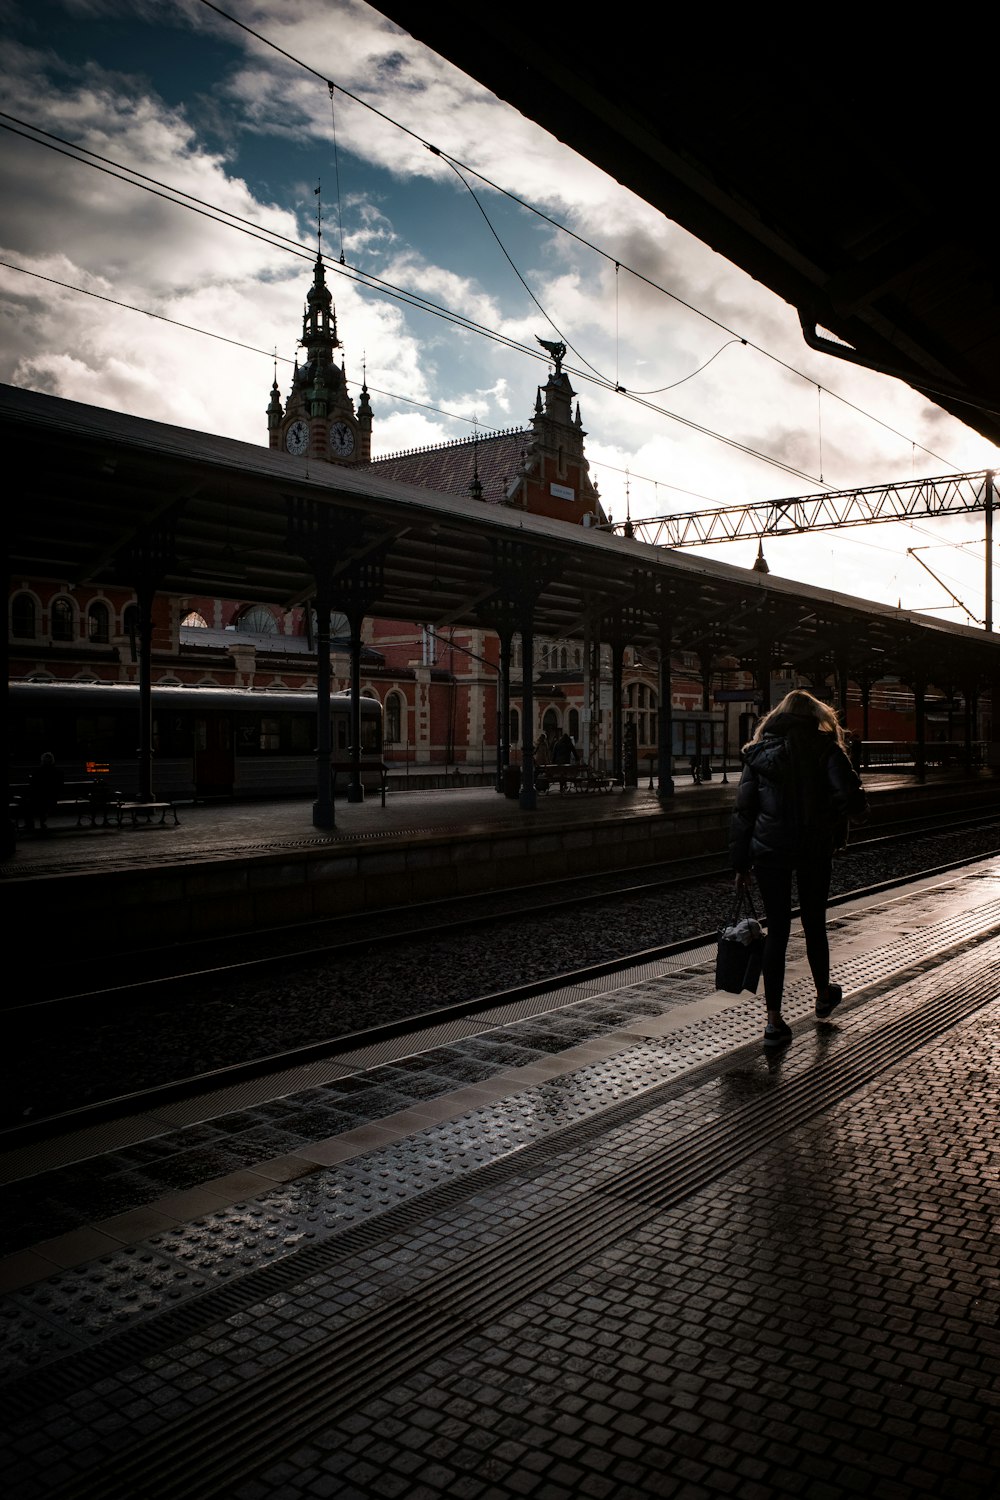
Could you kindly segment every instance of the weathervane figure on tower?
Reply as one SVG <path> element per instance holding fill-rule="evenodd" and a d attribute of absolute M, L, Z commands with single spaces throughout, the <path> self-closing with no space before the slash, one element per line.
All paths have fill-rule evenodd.
<path fill-rule="evenodd" d="M 536 336 L 536 341 L 549 353 L 555 364 L 555 374 L 558 378 L 561 373 L 561 364 L 566 352 L 566 345 L 562 342 L 550 342 Z"/>

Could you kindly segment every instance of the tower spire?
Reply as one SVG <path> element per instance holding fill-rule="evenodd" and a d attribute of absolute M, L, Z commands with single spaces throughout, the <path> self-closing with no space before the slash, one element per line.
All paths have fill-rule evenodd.
<path fill-rule="evenodd" d="M 284 449 L 288 454 L 339 463 L 369 462 L 372 414 L 365 384 L 357 413 L 348 390 L 342 345 L 338 336 L 335 309 L 327 280 L 322 245 L 323 228 L 321 186 L 319 180 L 315 188 L 317 249 L 312 282 L 306 297 L 299 345 L 304 354 L 296 358 L 291 388 L 283 412 L 277 393 L 276 376 L 268 417 L 271 446 Z"/>

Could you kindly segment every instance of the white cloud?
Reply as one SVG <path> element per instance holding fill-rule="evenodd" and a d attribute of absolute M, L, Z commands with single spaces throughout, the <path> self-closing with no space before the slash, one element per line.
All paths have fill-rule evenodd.
<path fill-rule="evenodd" d="M 626 468 L 634 517 L 697 508 L 683 489 L 729 502 L 808 493 L 824 481 L 841 487 L 983 464 L 996 457 L 976 435 L 899 383 L 837 363 L 805 348 L 793 310 L 357 0 L 245 0 L 239 18 L 392 118 L 564 221 L 607 255 L 505 209 L 477 183 L 485 207 L 517 242 L 518 269 L 566 339 L 606 377 L 635 392 L 657 389 L 644 406 L 575 375 L 590 455 L 607 507 L 623 516 Z M 269 138 L 314 147 L 327 186 L 333 148 L 327 87 L 192 0 L 165 8 L 150 1 L 66 0 L 77 19 L 143 17 L 212 35 L 235 51 L 232 70 L 183 107 L 166 103 L 143 75 L 59 57 L 56 29 L 50 46 L 3 43 L 4 108 L 280 234 L 298 236 L 297 207 L 312 212 L 311 182 L 273 203 L 235 170 L 236 153 Z M 0 149 L 0 258 L 285 357 L 294 352 L 311 264 L 7 134 Z M 9 272 L 0 271 L 0 378 L 86 401 L 263 443 L 271 360 Z M 533 348 L 536 335 L 555 336 L 497 251 L 450 168 L 416 139 L 338 93 L 334 96 L 348 259 Z M 331 266 L 330 278 L 349 377 L 359 381 L 364 359 L 370 387 L 492 425 L 526 422 L 546 367 L 359 286 Z M 872 533 L 767 543 L 772 569 L 841 579 L 838 587 L 882 597 L 894 590 L 940 601 L 941 591 L 904 552 L 914 535 L 903 529 L 884 552 Z M 373 394 L 376 451 L 425 445 L 468 430 L 441 416 Z M 423 244 L 413 180 L 435 179 L 430 212 L 444 214 L 446 229 Z M 793 466 L 802 476 L 789 475 L 683 425 L 685 419 Z M 395 208 L 389 179 L 364 176 L 387 169 L 409 193 L 409 218 Z M 971 581 L 982 562 L 955 555 L 956 576 Z M 840 390 L 861 412 L 836 400 Z"/>

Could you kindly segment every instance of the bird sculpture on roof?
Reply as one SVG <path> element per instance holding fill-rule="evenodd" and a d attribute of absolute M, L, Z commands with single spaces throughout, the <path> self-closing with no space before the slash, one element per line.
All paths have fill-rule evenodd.
<path fill-rule="evenodd" d="M 550 342 L 536 336 L 536 341 L 549 353 L 555 364 L 555 373 L 558 377 L 561 372 L 561 363 L 566 353 L 566 345 L 562 342 Z"/>

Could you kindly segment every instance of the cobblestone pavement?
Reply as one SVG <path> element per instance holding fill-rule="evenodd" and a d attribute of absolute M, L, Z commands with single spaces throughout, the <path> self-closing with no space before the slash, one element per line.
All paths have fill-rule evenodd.
<path fill-rule="evenodd" d="M 831 929 L 836 964 L 850 997 L 829 1024 L 816 1025 L 800 948 L 793 950 L 786 1010 L 795 1040 L 775 1058 L 759 1051 L 760 1004 L 713 994 L 705 965 L 645 979 L 562 1012 L 464 1043 L 424 1068 L 377 1070 L 340 1095 L 363 1112 L 328 1130 L 326 1090 L 287 1099 L 271 1140 L 285 1155 L 256 1163 L 255 1191 L 229 1178 L 230 1202 L 169 1221 L 169 1197 L 148 1200 L 149 1232 L 90 1260 L 78 1255 L 88 1233 L 114 1243 L 96 1212 L 71 1261 L 66 1240 L 10 1257 L 3 1301 L 5 1490 L 15 1500 L 65 1495 L 224 1495 L 246 1500 L 322 1496 L 485 1497 L 639 1496 L 982 1497 L 995 1495 L 1000 1463 L 1000 1175 L 996 1085 L 1000 1070 L 1000 862 L 993 859 L 908 893 L 839 909 Z M 166 1134 L 147 1143 L 151 1162 L 181 1153 Z M 68 1269 L 37 1274 L 59 1243 Z"/>

